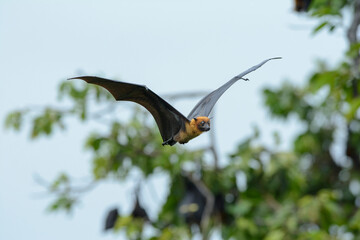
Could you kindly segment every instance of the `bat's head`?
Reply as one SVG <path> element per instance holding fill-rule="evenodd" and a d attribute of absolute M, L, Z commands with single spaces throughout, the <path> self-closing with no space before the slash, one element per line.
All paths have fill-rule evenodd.
<path fill-rule="evenodd" d="M 202 117 L 198 117 L 194 118 L 194 120 L 198 129 L 202 132 L 205 132 L 210 130 L 210 119 L 207 117 L 200 116 Z"/>

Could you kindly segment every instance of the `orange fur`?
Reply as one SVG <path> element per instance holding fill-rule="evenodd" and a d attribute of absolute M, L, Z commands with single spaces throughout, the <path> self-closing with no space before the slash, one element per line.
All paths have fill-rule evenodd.
<path fill-rule="evenodd" d="M 196 121 L 195 119 L 193 119 L 188 123 L 186 123 L 185 127 L 185 131 L 180 131 L 174 138 L 174 140 L 182 144 L 186 143 L 190 140 L 200 135 L 202 132 L 203 131 L 199 130 L 198 126 L 202 121 L 210 123 L 210 119 L 207 117 L 196 117 Z"/>

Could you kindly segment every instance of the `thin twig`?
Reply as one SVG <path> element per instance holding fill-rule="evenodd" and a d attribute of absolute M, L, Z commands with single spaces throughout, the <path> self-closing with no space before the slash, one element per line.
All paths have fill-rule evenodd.
<path fill-rule="evenodd" d="M 347 37 L 350 47 L 358 43 L 358 31 L 360 23 L 360 0 L 354 0 L 354 7 L 353 18 L 347 32 Z M 351 66 L 351 73 L 353 77 L 352 81 L 353 97 L 356 98 L 359 96 L 358 87 L 360 75 L 359 64 L 360 66 L 360 54 L 358 50 L 356 54 L 353 58 Z M 350 128 L 350 123 L 347 126 L 347 150 L 346 154 L 353 159 L 354 169 L 358 169 L 360 165 L 359 160 L 359 156 L 355 150 L 354 152 L 354 147 L 351 145 L 350 140 L 353 133 Z"/>
<path fill-rule="evenodd" d="M 91 190 L 96 186 L 97 182 L 94 180 L 92 180 L 88 183 L 83 186 L 76 186 L 78 187 L 70 186 L 70 183 L 68 188 L 66 190 L 61 188 L 61 189 L 56 190 L 51 188 L 51 183 L 48 182 L 43 178 L 39 175 L 37 174 L 33 176 L 34 180 L 34 181 L 43 187 L 47 189 L 48 192 L 53 193 L 63 193 L 64 191 L 68 190 L 73 193 L 79 194 L 90 191 Z"/>
<path fill-rule="evenodd" d="M 105 114 L 109 114 L 111 112 L 115 109 L 116 109 L 115 102 L 112 102 L 112 103 L 105 107 L 104 109 L 98 110 L 95 112 L 90 114 L 89 117 L 92 118 L 103 118 Z"/>
<path fill-rule="evenodd" d="M 200 97 L 204 96 L 210 92 L 204 91 L 195 91 L 193 92 L 187 92 L 179 93 L 167 94 L 161 95 L 165 98 L 171 100 L 176 100 L 190 98 Z"/>

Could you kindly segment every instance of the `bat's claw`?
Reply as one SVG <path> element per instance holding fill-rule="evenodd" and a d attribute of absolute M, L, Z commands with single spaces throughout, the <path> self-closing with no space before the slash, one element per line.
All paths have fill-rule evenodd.
<path fill-rule="evenodd" d="M 245 81 L 249 81 L 249 79 L 247 78 L 240 78 Z"/>
<path fill-rule="evenodd" d="M 172 139 L 174 138 L 171 138 L 167 140 L 162 143 L 163 146 L 168 145 L 172 146 L 173 145 L 177 142 Z"/>

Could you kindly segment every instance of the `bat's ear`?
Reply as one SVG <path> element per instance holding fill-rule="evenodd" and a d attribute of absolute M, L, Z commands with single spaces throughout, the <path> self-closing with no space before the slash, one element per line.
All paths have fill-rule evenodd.
<path fill-rule="evenodd" d="M 196 121 L 197 121 L 197 118 L 196 117 L 192 118 Z"/>

